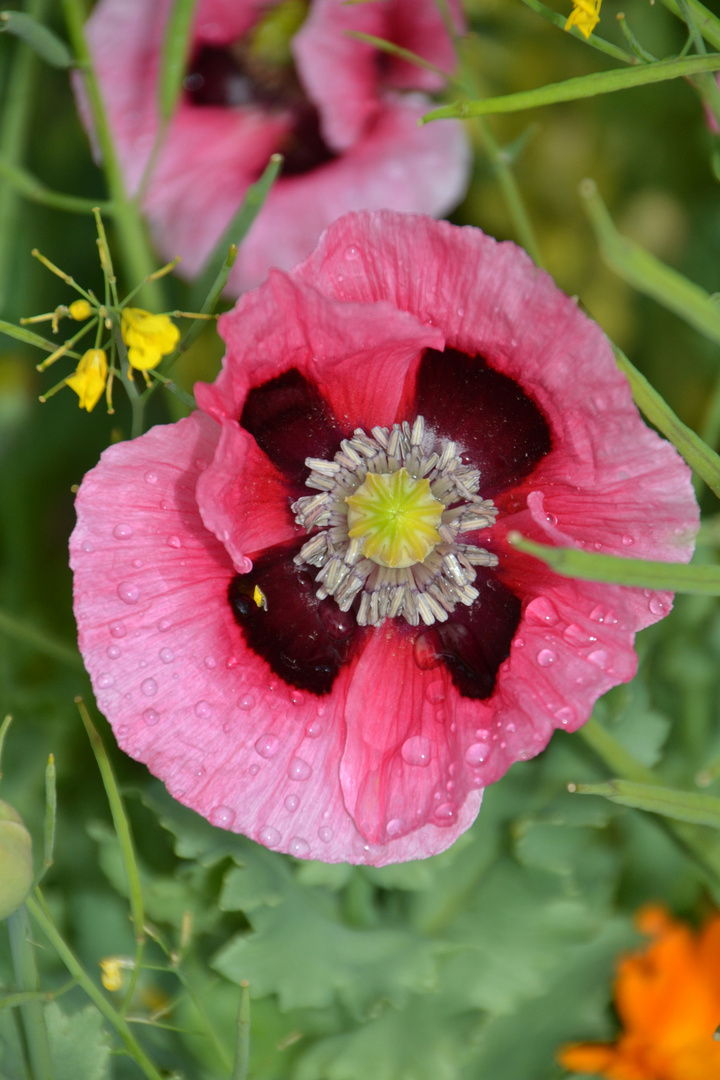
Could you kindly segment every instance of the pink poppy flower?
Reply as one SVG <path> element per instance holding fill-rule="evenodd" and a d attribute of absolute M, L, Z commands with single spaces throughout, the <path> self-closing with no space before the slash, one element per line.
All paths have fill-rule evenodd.
<path fill-rule="evenodd" d="M 168 259 L 181 255 L 180 273 L 194 278 L 219 241 L 250 184 L 258 178 L 274 151 L 285 154 L 284 170 L 247 237 L 229 283 L 235 295 L 263 281 L 270 265 L 289 269 L 311 252 L 324 228 L 348 210 L 389 208 L 441 216 L 458 204 L 466 186 L 471 156 L 462 126 L 454 122 L 418 127 L 417 120 L 431 104 L 423 92 L 441 89 L 444 80 L 435 72 L 401 61 L 347 36 L 347 31 L 360 31 L 391 40 L 450 73 L 455 65 L 454 49 L 433 0 L 387 0 L 350 4 L 337 0 L 284 0 L 273 6 L 262 0 L 202 0 L 197 9 L 185 93 L 155 162 L 143 202 L 159 251 Z M 158 131 L 156 98 L 160 51 L 171 0 L 100 0 L 87 24 L 88 38 L 128 189 L 137 192 Z M 79 78 L 81 112 L 89 129 L 89 114 Z M 307 16 L 288 44 L 287 38 L 307 8 Z"/>
<path fill-rule="evenodd" d="M 228 354 L 216 383 L 195 386 L 200 410 L 186 419 L 109 448 L 81 485 L 71 550 L 80 645 L 101 707 L 124 750 L 150 767 L 175 797 L 218 824 L 300 857 L 381 864 L 432 855 L 446 848 L 476 817 L 484 786 L 545 747 L 555 727 L 573 731 L 586 720 L 598 695 L 635 674 L 634 633 L 669 612 L 671 595 L 560 578 L 506 543 L 511 528 L 542 541 L 665 560 L 687 561 L 699 517 L 688 470 L 673 448 L 643 424 L 602 331 L 514 244 L 422 217 L 375 211 L 348 215 L 328 228 L 313 256 L 289 274 L 277 271 L 220 320 Z M 387 515 L 385 499 L 392 484 L 403 490 Z M 387 527 L 396 511 L 400 529 Z"/>

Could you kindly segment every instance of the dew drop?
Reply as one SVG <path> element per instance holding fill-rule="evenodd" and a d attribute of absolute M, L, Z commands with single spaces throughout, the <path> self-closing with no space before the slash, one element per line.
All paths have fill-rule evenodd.
<path fill-rule="evenodd" d="M 81 545 L 81 550 L 87 553 L 91 553 L 95 551 L 94 546 L 91 541 L 85 540 Z"/>
<path fill-rule="evenodd" d="M 317 721 L 313 721 L 305 726 L 305 734 L 307 737 L 315 739 L 321 736 L 323 732 L 323 726 Z"/>
<path fill-rule="evenodd" d="M 109 673 L 103 673 L 98 676 L 97 684 L 100 689 L 107 689 L 113 686 L 115 682 L 114 676 Z"/>
<path fill-rule="evenodd" d="M 296 795 L 290 795 L 285 798 L 284 803 L 286 809 L 290 812 L 296 811 L 300 803 L 300 798 Z"/>
<path fill-rule="evenodd" d="M 525 614 L 527 621 L 531 623 L 551 626 L 557 624 L 559 617 L 558 613 L 552 602 L 545 597 L 541 596 L 532 600 L 528 605 L 526 609 Z"/>
<path fill-rule="evenodd" d="M 524 647 L 525 643 L 524 639 L 520 638 L 521 637 L 516 637 L 512 643 L 516 648 L 520 648 Z"/>
<path fill-rule="evenodd" d="M 208 464 L 204 459 L 196 458 L 194 463 L 197 470 L 201 472 L 207 468 Z"/>
<path fill-rule="evenodd" d="M 652 614 L 661 615 L 665 613 L 665 605 L 659 598 L 653 597 L 650 601 L 648 607 Z"/>
<path fill-rule="evenodd" d="M 480 741 L 484 741 L 488 739 L 490 734 L 488 729 L 479 728 L 475 732 L 475 737 Z"/>
<path fill-rule="evenodd" d="M 551 666 L 556 661 L 557 657 L 556 653 L 549 649 L 542 649 L 537 655 L 537 660 L 540 666 L 545 667 Z"/>
<path fill-rule="evenodd" d="M 256 776 L 260 768 L 258 764 L 254 763 L 249 768 L 249 772 L 252 777 Z"/>
<path fill-rule="evenodd" d="M 112 637 L 118 639 L 124 637 L 127 632 L 125 624 L 120 621 L 109 624 L 109 630 Z"/>
<path fill-rule="evenodd" d="M 154 726 L 159 722 L 160 714 L 155 709 L 149 708 L 142 713 L 144 722 L 149 726 Z"/>
<path fill-rule="evenodd" d="M 212 714 L 212 708 L 209 702 L 205 700 L 200 700 L 195 704 L 194 711 L 197 717 L 201 719 L 208 719 Z"/>
<path fill-rule="evenodd" d="M 165 632 L 170 629 L 172 625 L 171 620 L 165 618 L 158 621 L 158 631 Z"/>
<path fill-rule="evenodd" d="M 132 564 L 134 568 L 138 569 L 142 568 L 143 564 L 142 560 L 138 559 L 134 559 Z"/>
<path fill-rule="evenodd" d="M 280 842 L 281 836 L 279 831 L 271 826 L 266 826 L 259 831 L 258 836 L 258 841 L 268 847 L 275 847 Z"/>
<path fill-rule="evenodd" d="M 555 712 L 555 717 L 564 726 L 566 726 L 575 720 L 576 716 L 575 711 L 570 707 L 562 707 Z M 538 738 L 539 733 L 536 733 L 536 741 L 541 741 L 541 738 Z"/>
<path fill-rule="evenodd" d="M 323 843 L 329 843 L 333 838 L 334 834 L 333 829 L 329 826 L 321 826 L 318 830 L 318 835 L 320 839 Z"/>
<path fill-rule="evenodd" d="M 153 471 L 147 471 L 144 476 L 145 481 L 149 484 L 156 484 L 158 479 L 157 473 Z"/>
<path fill-rule="evenodd" d="M 216 666 L 216 660 L 213 656 L 209 655 L 204 658 L 204 663 L 205 667 L 212 671 Z"/>
<path fill-rule="evenodd" d="M 437 650 L 435 638 L 432 633 L 421 633 L 415 640 L 413 652 L 415 663 L 420 670 L 430 670 L 440 666 L 441 660 Z"/>
<path fill-rule="evenodd" d="M 312 766 L 302 759 L 298 757 L 294 757 L 291 761 L 288 770 L 288 775 L 291 779 L 299 781 L 305 781 L 309 779 L 312 774 Z"/>
<path fill-rule="evenodd" d="M 583 646 L 591 643 L 597 640 L 596 636 L 588 635 L 578 624 L 569 624 L 563 632 L 564 639 L 569 643 L 576 646 Z"/>
<path fill-rule="evenodd" d="M 303 704 L 304 700 L 304 696 L 301 692 L 297 690 L 292 690 L 289 696 L 291 703 L 295 705 L 299 705 Z"/>
<path fill-rule="evenodd" d="M 235 812 L 230 808 L 222 805 L 212 808 L 209 815 L 209 819 L 212 825 L 227 829 L 231 826 L 235 818 Z"/>
<path fill-rule="evenodd" d="M 110 645 L 106 651 L 107 655 L 110 659 L 116 659 L 120 657 L 121 653 L 120 648 L 116 645 Z"/>
<path fill-rule="evenodd" d="M 404 742 L 401 748 L 401 755 L 405 762 L 411 765 L 416 766 L 424 767 L 429 764 L 431 757 L 431 746 L 429 740 L 422 736 L 412 736 Z"/>
<path fill-rule="evenodd" d="M 392 838 L 401 834 L 405 827 L 404 821 L 398 818 L 394 818 L 389 820 L 386 826 L 386 830 L 388 837 Z"/>
<path fill-rule="evenodd" d="M 120 599 L 127 604 L 136 604 L 140 595 L 138 586 L 134 583 L 130 582 L 122 582 L 117 588 L 117 594 Z"/>
<path fill-rule="evenodd" d="M 158 690 L 157 682 L 152 678 L 146 678 L 141 684 L 141 691 L 146 696 L 154 696 Z"/>
<path fill-rule="evenodd" d="M 465 759 L 472 768 L 483 763 L 487 758 L 491 749 L 485 742 L 477 742 L 469 746 L 465 753 Z"/>
<path fill-rule="evenodd" d="M 162 662 L 168 664 L 173 662 L 175 658 L 175 654 L 171 649 L 167 648 L 162 648 L 159 653 L 159 657 Z"/>
<path fill-rule="evenodd" d="M 306 840 L 298 837 L 293 837 L 289 843 L 289 853 L 299 858 L 304 858 L 310 853 L 310 846 Z"/>
<path fill-rule="evenodd" d="M 276 754 L 279 748 L 280 742 L 279 738 L 275 735 L 270 733 L 265 733 L 254 743 L 256 752 L 264 759 L 270 759 Z"/>
<path fill-rule="evenodd" d="M 435 809 L 435 816 L 442 821 L 449 821 L 455 816 L 455 809 L 451 803 L 442 803 Z"/>
<path fill-rule="evenodd" d="M 603 649 L 598 649 L 588 654 L 588 660 L 596 666 L 602 669 L 607 669 L 609 662 L 609 655 L 607 651 Z"/>
<path fill-rule="evenodd" d="M 133 534 L 133 528 L 126 524 L 118 524 L 113 530 L 113 534 L 117 540 L 129 539 Z"/>
<path fill-rule="evenodd" d="M 349 245 L 345 250 L 344 256 L 346 260 L 351 261 L 356 260 L 360 257 L 360 252 L 358 248 L 354 245 Z"/>
<path fill-rule="evenodd" d="M 545 516 L 546 522 L 553 527 L 557 525 L 557 518 L 554 514 L 550 513 L 546 513 Z"/>
<path fill-rule="evenodd" d="M 595 622 L 602 623 L 605 621 L 606 615 L 605 609 L 602 606 L 598 605 L 590 611 L 589 618 Z"/>
<path fill-rule="evenodd" d="M 634 538 L 630 535 L 622 535 L 622 544 L 626 546 L 630 546 L 634 544 Z"/>
<path fill-rule="evenodd" d="M 172 535 L 168 537 L 166 542 L 168 546 L 174 549 L 178 549 L 181 547 L 181 543 L 180 538 L 176 535 Z"/>
<path fill-rule="evenodd" d="M 120 724 L 117 729 L 117 737 L 121 738 L 127 735 L 129 729 L 127 724 Z"/>
<path fill-rule="evenodd" d="M 506 731 L 510 734 L 512 734 L 516 732 L 516 725 L 512 722 L 511 722 L 506 725 Z"/>
<path fill-rule="evenodd" d="M 255 707 L 255 697 L 251 694 L 247 694 L 238 699 L 238 706 L 241 710 L 248 711 Z"/>
<path fill-rule="evenodd" d="M 428 701 L 433 704 L 437 704 L 445 700 L 445 687 L 443 682 L 439 681 L 436 681 L 429 684 L 426 689 L 426 696 Z"/>

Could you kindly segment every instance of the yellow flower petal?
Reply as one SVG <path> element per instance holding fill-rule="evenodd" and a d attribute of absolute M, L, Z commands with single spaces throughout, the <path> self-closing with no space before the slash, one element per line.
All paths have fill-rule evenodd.
<path fill-rule="evenodd" d="M 89 302 L 85 299 L 78 299 L 69 305 L 68 311 L 71 317 L 77 321 L 84 321 L 89 318 L 93 310 Z"/>
<path fill-rule="evenodd" d="M 97 403 L 103 392 L 107 380 L 108 368 L 106 353 L 101 349 L 92 349 L 85 352 L 81 358 L 74 374 L 66 379 L 66 383 L 79 396 L 79 407 L 91 411 Z"/>
<path fill-rule="evenodd" d="M 600 20 L 600 7 L 603 0 L 573 0 L 574 7 L 565 25 L 565 30 L 568 30 L 575 25 L 585 37 L 589 38 L 593 30 Z"/>
<path fill-rule="evenodd" d="M 177 345 L 180 337 L 179 330 L 167 315 L 157 315 L 138 308 L 126 308 L 122 311 L 121 326 L 123 340 L 128 349 L 128 357 L 130 365 L 137 370 L 148 370 L 157 366 L 163 356 L 172 352 Z"/>

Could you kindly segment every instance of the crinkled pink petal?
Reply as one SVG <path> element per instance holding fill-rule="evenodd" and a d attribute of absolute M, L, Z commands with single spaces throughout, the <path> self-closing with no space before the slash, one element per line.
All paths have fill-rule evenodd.
<path fill-rule="evenodd" d="M 385 303 L 368 306 L 335 303 L 313 289 L 278 271 L 271 273 L 264 292 L 265 303 L 259 305 L 250 297 L 242 297 L 231 314 L 222 317 L 218 326 L 228 348 L 221 373 L 213 385 L 196 385 L 197 403 L 217 418 L 239 417 L 248 390 L 294 367 L 314 381 L 327 399 L 342 426 L 346 426 L 350 434 L 357 425 L 392 424 L 403 398 L 408 370 L 424 347 L 443 348 L 444 341 L 440 329 L 422 324 L 412 316 Z"/>

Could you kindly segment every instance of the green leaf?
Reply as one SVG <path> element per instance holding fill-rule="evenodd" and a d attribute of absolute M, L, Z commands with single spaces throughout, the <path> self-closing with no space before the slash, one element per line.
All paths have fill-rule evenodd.
<path fill-rule="evenodd" d="M 197 0 L 174 0 L 167 23 L 161 49 L 161 58 L 158 85 L 158 101 L 161 123 L 167 122 L 172 115 L 181 91 L 191 45 L 191 31 Z"/>
<path fill-rule="evenodd" d="M 680 317 L 715 343 L 720 343 L 720 306 L 705 290 L 666 265 L 635 242 L 624 237 L 617 231 L 593 180 L 582 181 L 579 190 L 604 259 L 617 274 L 634 287 Z"/>
<path fill-rule="evenodd" d="M 402 1008 L 412 991 L 432 989 L 435 981 L 437 944 L 404 930 L 386 929 L 359 930 L 342 925 L 329 897 L 319 891 L 295 886 L 287 892 L 286 899 L 275 907 L 261 906 L 252 912 L 251 922 L 255 932 L 234 937 L 213 959 L 212 966 L 234 982 L 249 981 L 254 995 L 278 994 L 281 1009 L 306 1007 L 323 1008 L 330 1006 L 337 994 L 345 1006 L 358 1018 L 365 1016 L 384 1000 Z"/>
<path fill-rule="evenodd" d="M 534 542 L 512 531 L 508 536 L 510 543 L 516 548 L 541 560 L 562 576 L 643 588 L 712 596 L 720 595 L 720 567 L 644 560 L 597 554 L 572 548 L 554 547 Z"/>
<path fill-rule="evenodd" d="M 447 118 L 464 118 L 492 114 L 513 112 L 561 102 L 567 102 L 664 81 L 720 69 L 720 54 L 710 54 L 705 56 L 696 56 L 685 59 L 672 59 L 626 69 L 616 69 L 573 78 L 530 91 L 525 91 L 486 99 L 456 103 L 433 110 L 422 117 L 420 123 Z"/>
<path fill-rule="evenodd" d="M 709 795 L 666 788 L 654 785 L 639 784 L 623 780 L 612 780 L 605 783 L 588 785 L 582 784 L 573 785 L 572 790 L 578 794 L 599 795 L 618 803 L 680 821 L 720 828 L 720 799 Z"/>
<path fill-rule="evenodd" d="M 70 67 L 74 62 L 72 54 L 64 42 L 45 26 L 39 23 L 30 16 L 18 11 L 12 10 L 0 12 L 0 32 L 6 31 L 20 38 L 43 59 L 52 66 L 62 68 Z"/>
<path fill-rule="evenodd" d="M 712 491 L 720 498 L 720 456 L 710 447 L 690 428 L 679 419 L 662 397 L 616 345 L 612 345 L 617 364 L 628 379 L 634 401 L 650 422 L 654 424 L 673 444 L 687 463 L 705 482 Z"/>
<path fill-rule="evenodd" d="M 22 327 L 0 320 L 0 333 L 3 333 L 22 342 L 45 350 L 49 352 L 53 352 L 58 348 L 61 343 L 56 342 L 52 342 Z M 68 351 L 66 355 L 77 358 L 79 354 Z"/>
<path fill-rule="evenodd" d="M 109 1080 L 110 1046 L 101 1015 L 94 1006 L 90 1005 L 71 1015 L 65 1015 L 55 1002 L 46 1005 L 45 1013 L 55 1080 Z"/>

